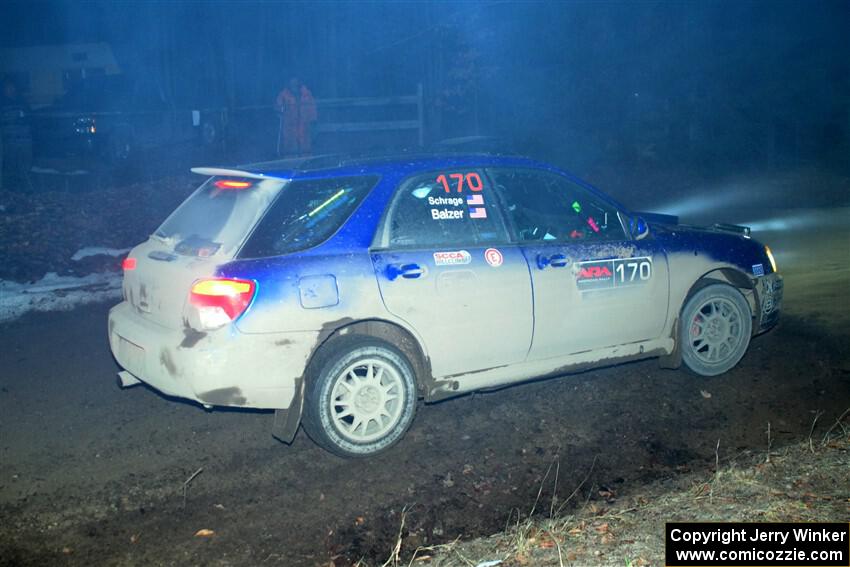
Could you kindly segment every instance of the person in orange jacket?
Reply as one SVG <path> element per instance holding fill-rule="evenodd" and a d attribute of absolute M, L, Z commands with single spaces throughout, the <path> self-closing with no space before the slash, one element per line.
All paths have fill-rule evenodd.
<path fill-rule="evenodd" d="M 281 123 L 279 132 L 277 148 L 278 155 L 309 155 L 311 151 L 312 124 L 317 120 L 317 110 L 315 100 L 309 89 L 297 78 L 292 77 L 289 81 L 287 86 L 281 90 L 276 99 L 275 107 L 279 114 Z"/>

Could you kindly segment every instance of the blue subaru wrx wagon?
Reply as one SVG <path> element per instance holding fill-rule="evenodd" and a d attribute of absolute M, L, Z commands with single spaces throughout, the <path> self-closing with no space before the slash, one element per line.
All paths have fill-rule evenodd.
<path fill-rule="evenodd" d="M 750 238 L 748 228 L 729 224 L 703 228 L 681 226 L 675 217 L 631 212 L 593 188 L 557 168 L 528 159 L 473 155 L 387 158 L 322 164 L 317 159 L 294 168 L 281 162 L 234 169 L 200 168 L 192 170 L 209 178 L 146 241 L 133 249 L 124 263 L 123 301 L 109 312 L 109 337 L 123 387 L 143 382 L 165 394 L 193 400 L 203 405 L 275 409 L 274 435 L 289 443 L 302 423 L 313 441 L 342 456 L 368 456 L 396 444 L 411 424 L 419 397 L 430 402 L 469 392 L 634 359 L 659 356 L 664 367 L 685 366 L 705 377 L 729 371 L 743 357 L 752 336 L 778 322 L 783 284 L 769 249 Z"/>

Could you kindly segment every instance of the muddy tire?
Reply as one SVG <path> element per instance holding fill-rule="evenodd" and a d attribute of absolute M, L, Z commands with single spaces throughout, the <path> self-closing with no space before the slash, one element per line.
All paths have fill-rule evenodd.
<path fill-rule="evenodd" d="M 387 449 L 400 440 L 413 421 L 417 400 L 415 376 L 410 363 L 400 351 L 388 343 L 368 337 L 353 337 L 339 340 L 316 360 L 315 373 L 311 373 L 306 393 L 303 424 L 306 432 L 316 443 L 331 452 L 344 457 L 364 457 L 374 455 Z"/>
<path fill-rule="evenodd" d="M 699 290 L 686 301 L 681 314 L 680 337 L 683 362 L 693 372 L 702 376 L 715 376 L 728 371 L 739 362 L 747 350 L 752 332 L 752 314 L 748 302 L 736 288 L 726 284 L 711 284 Z"/>

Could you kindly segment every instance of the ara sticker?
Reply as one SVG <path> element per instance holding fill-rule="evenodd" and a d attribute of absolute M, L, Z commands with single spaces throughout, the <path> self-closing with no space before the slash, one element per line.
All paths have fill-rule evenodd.
<path fill-rule="evenodd" d="M 504 259 L 502 253 L 498 249 L 494 248 L 488 248 L 484 253 L 485 261 L 492 267 L 500 267 L 503 263 Z"/>
<path fill-rule="evenodd" d="M 759 264 L 752 265 L 752 273 L 756 276 L 764 276 L 764 271 L 763 264 L 759 263 Z"/>
<path fill-rule="evenodd" d="M 471 261 L 471 254 L 465 250 L 460 250 L 456 251 L 445 251 L 433 253 L 434 262 L 436 266 L 444 266 L 469 264 Z"/>
<path fill-rule="evenodd" d="M 479 193 L 467 196 L 467 204 L 469 207 L 469 217 L 473 219 L 478 219 L 487 218 L 487 213 L 484 207 L 484 197 Z"/>
<path fill-rule="evenodd" d="M 580 262 L 575 265 L 576 283 L 579 291 L 589 291 L 610 289 L 642 284 L 648 282 L 652 276 L 652 260 L 648 257 L 637 257 L 639 258 L 615 259 Z"/>

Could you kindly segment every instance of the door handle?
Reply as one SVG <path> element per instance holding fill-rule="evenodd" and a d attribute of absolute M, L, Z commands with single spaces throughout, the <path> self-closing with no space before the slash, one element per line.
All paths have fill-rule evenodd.
<path fill-rule="evenodd" d="M 386 271 L 388 279 L 392 281 L 396 279 L 400 276 L 406 279 L 416 279 L 425 274 L 425 269 L 419 265 L 414 263 L 401 265 L 395 264 L 389 264 Z"/>
<path fill-rule="evenodd" d="M 550 265 L 555 268 L 560 268 L 565 267 L 570 264 L 570 259 L 563 254 L 557 254 L 550 256 L 549 261 Z"/>
<path fill-rule="evenodd" d="M 546 266 L 551 266 L 554 268 L 562 268 L 567 266 L 572 262 L 569 258 L 561 253 L 548 256 L 541 254 L 537 256 L 537 267 L 542 270 L 546 268 Z"/>

